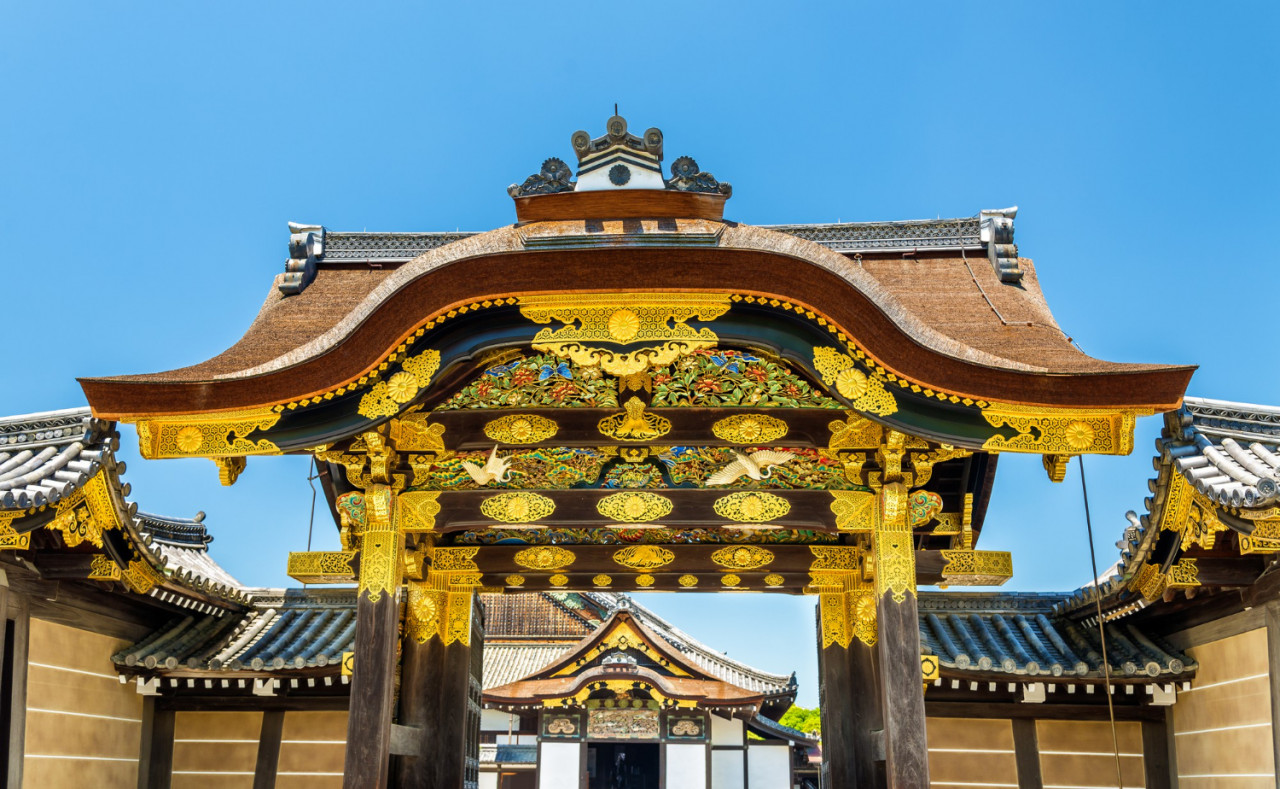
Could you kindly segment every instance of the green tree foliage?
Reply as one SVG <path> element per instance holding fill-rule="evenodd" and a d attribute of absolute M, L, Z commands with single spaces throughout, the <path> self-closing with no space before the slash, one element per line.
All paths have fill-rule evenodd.
<path fill-rule="evenodd" d="M 779 722 L 783 725 L 805 733 L 820 733 L 821 729 L 820 710 L 816 708 L 806 708 L 798 706 L 792 706 L 781 718 Z"/>

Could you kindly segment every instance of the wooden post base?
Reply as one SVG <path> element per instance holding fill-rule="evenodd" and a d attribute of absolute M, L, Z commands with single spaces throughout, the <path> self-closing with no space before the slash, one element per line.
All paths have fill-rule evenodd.
<path fill-rule="evenodd" d="M 357 601 L 357 619 L 353 677 L 350 686 L 350 700 L 343 789 L 385 789 L 388 780 L 390 741 L 393 711 L 396 647 L 398 636 L 398 607 L 395 594 L 382 593 L 377 601 L 371 601 L 367 592 L 361 592 Z"/>
<path fill-rule="evenodd" d="M 879 640 L 878 644 L 882 707 L 884 718 L 884 740 L 887 782 L 889 789 L 918 789 L 929 786 L 929 776 L 924 698 L 922 685 L 921 650 L 916 599 L 914 594 L 906 594 L 902 602 L 893 601 L 892 592 L 886 592 L 878 601 Z"/>

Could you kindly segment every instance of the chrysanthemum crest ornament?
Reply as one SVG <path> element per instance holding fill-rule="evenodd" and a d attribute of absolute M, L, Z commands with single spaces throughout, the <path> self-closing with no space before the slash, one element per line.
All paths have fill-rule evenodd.
<path fill-rule="evenodd" d="M 670 178 L 663 178 L 661 165 L 663 158 L 663 135 L 660 129 L 650 127 L 641 137 L 630 133 L 625 118 L 615 114 L 607 121 L 605 134 L 594 138 L 586 131 L 575 131 L 570 140 L 578 161 L 577 180 L 573 181 L 569 166 L 559 158 L 547 158 L 538 173 L 529 176 L 522 184 L 512 184 L 507 191 L 515 198 L 574 191 L 581 192 L 623 189 L 661 190 L 718 194 L 727 197 L 732 193 L 731 184 L 719 182 L 712 174 L 700 170 L 693 157 L 681 156 L 672 163 Z"/>

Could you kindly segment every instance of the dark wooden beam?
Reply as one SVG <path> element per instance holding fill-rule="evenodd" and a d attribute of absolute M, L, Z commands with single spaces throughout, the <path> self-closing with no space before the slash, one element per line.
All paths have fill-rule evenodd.
<path fill-rule="evenodd" d="M 169 789 L 172 780 L 175 722 L 175 712 L 159 704 L 157 697 L 147 696 L 144 701 L 138 772 L 138 789 Z"/>
<path fill-rule="evenodd" d="M 893 601 L 892 592 L 886 591 L 878 600 L 878 643 L 881 696 L 881 706 L 883 710 L 887 785 L 889 789 L 916 789 L 930 785 L 926 733 L 926 719 L 920 660 L 921 648 L 915 592 L 906 594 L 902 602 Z"/>
<path fill-rule="evenodd" d="M 1248 586 L 1258 580 L 1264 569 L 1264 562 L 1262 556 L 1219 557 L 1196 557 L 1197 576 L 1201 586 Z"/>
<path fill-rule="evenodd" d="M 176 695 L 170 695 L 171 690 L 166 688 L 164 696 L 157 697 L 157 704 L 160 708 L 178 711 L 258 711 L 262 710 L 291 711 L 339 711 L 348 709 L 349 697 L 345 690 L 340 694 L 321 696 L 294 696 L 286 695 L 270 697 L 242 695 L 230 696 L 183 694 L 181 689 L 172 689 Z"/>
<path fill-rule="evenodd" d="M 368 591 L 361 591 L 357 599 L 357 620 L 353 676 L 350 685 L 350 700 L 343 789 L 385 789 L 389 774 L 390 731 L 394 712 L 394 686 L 399 610 L 395 594 L 382 593 L 377 601 L 370 600 Z"/>
<path fill-rule="evenodd" d="M 1019 789 L 1043 789 L 1043 783 L 1038 746 L 1037 724 L 1035 719 L 1021 718 L 1012 721 L 1015 758 Z"/>
<path fill-rule="evenodd" d="M 285 712 L 281 710 L 265 710 L 263 714 L 254 775 L 253 789 L 275 789 Z"/>

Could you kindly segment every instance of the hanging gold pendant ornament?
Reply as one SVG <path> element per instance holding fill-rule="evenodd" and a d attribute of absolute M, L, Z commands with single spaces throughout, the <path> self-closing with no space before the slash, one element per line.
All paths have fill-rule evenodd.
<path fill-rule="evenodd" d="M 671 431 L 671 422 L 663 417 L 645 411 L 645 403 L 637 397 L 633 397 L 624 404 L 624 412 L 598 421 L 598 429 L 601 434 L 621 441 L 646 441 L 658 438 Z"/>

